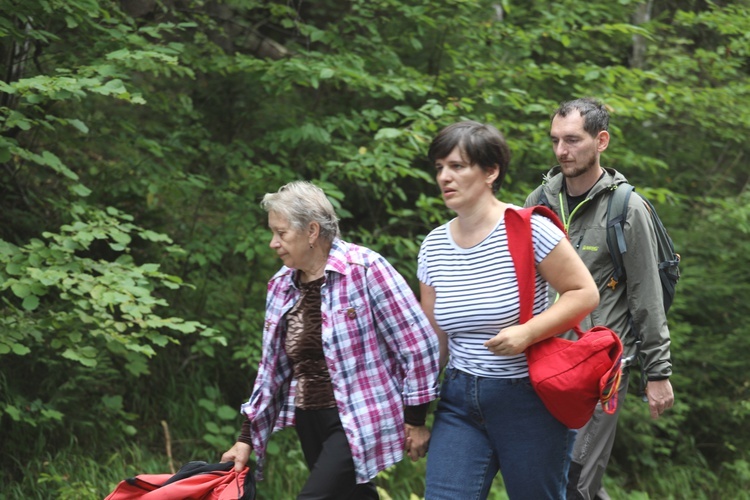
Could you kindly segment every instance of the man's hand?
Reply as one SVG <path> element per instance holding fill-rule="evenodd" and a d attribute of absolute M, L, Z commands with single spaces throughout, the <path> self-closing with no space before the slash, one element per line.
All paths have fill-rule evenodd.
<path fill-rule="evenodd" d="M 406 438 L 405 443 L 405 450 L 412 461 L 416 461 L 420 458 L 425 457 L 427 452 L 430 438 L 430 430 L 425 426 L 413 426 L 405 423 L 405 434 Z"/>
<path fill-rule="evenodd" d="M 234 462 L 234 470 L 239 473 L 244 469 L 248 461 L 252 450 L 250 445 L 237 441 L 232 448 L 224 453 L 221 458 L 221 463 L 232 461 Z"/>
<path fill-rule="evenodd" d="M 653 381 L 648 381 L 645 390 L 648 400 L 650 413 L 652 418 L 657 419 L 666 410 L 672 407 L 674 403 L 674 396 L 672 387 L 670 382 L 667 378 L 663 380 Z"/>

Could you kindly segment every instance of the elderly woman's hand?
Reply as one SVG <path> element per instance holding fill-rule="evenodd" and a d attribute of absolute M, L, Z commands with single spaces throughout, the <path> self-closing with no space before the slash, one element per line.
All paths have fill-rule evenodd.
<path fill-rule="evenodd" d="M 425 457 L 428 449 L 430 437 L 430 430 L 425 426 L 413 426 L 405 423 L 405 432 L 406 438 L 405 447 L 405 451 L 412 461 L 416 461 L 420 458 Z"/>
<path fill-rule="evenodd" d="M 239 473 L 244 469 L 249 459 L 252 449 L 250 445 L 237 441 L 231 449 L 225 452 L 222 456 L 220 461 L 223 463 L 233 461 L 234 463 L 234 470 Z"/>

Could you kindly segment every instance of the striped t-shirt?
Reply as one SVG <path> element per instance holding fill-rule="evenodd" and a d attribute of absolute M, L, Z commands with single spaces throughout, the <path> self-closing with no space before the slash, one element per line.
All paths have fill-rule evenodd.
<path fill-rule="evenodd" d="M 420 281 L 434 288 L 436 293 L 434 316 L 438 325 L 447 335 L 450 356 L 448 366 L 474 375 L 498 378 L 514 378 L 528 376 L 528 370 L 525 355 L 501 356 L 493 354 L 482 344 L 503 329 L 519 323 L 519 294 L 515 270 L 508 246 L 504 218 L 501 219 L 492 232 L 480 243 L 470 248 L 462 248 L 455 243 L 450 233 L 451 221 L 433 230 L 422 243 L 418 263 L 418 277 Z M 535 261 L 540 263 L 564 237 L 563 233 L 545 217 L 534 214 L 531 220 Z M 548 305 L 548 285 L 537 272 L 533 313 L 541 313 Z"/>

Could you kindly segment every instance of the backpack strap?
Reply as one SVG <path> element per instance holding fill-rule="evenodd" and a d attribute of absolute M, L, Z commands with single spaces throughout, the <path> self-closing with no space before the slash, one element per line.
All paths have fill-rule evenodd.
<path fill-rule="evenodd" d="M 621 282 L 625 281 L 627 277 L 623 262 L 622 254 L 628 252 L 623 230 L 627 215 L 627 210 L 630 196 L 635 189 L 630 183 L 621 183 L 615 187 L 609 198 L 607 213 L 607 244 L 614 269 L 613 274 L 607 286 L 613 289 Z M 623 365 L 628 366 L 640 357 L 643 340 L 628 309 L 628 322 L 632 333 L 634 337 L 635 353 L 627 359 L 623 359 Z M 646 371 L 641 369 L 641 378 L 639 386 L 639 394 L 642 400 L 647 402 L 648 400 L 645 394 L 646 380 Z"/>
<path fill-rule="evenodd" d="M 626 279 L 626 274 L 623 262 L 622 255 L 627 252 L 627 246 L 624 235 L 624 226 L 627 215 L 627 210 L 630 196 L 634 189 L 634 187 L 628 183 L 621 183 L 615 187 L 609 198 L 607 210 L 607 244 L 614 269 L 613 275 L 610 280 L 607 286 L 613 289 L 621 282 Z"/>
<path fill-rule="evenodd" d="M 509 249 L 514 264 L 519 290 L 520 312 L 520 324 L 524 323 L 533 317 L 533 309 L 536 279 L 536 267 L 532 239 L 531 220 L 532 214 L 537 213 L 546 217 L 565 233 L 563 225 L 555 213 L 550 208 L 538 205 L 519 210 L 508 207 L 505 211 L 504 216 Z"/>

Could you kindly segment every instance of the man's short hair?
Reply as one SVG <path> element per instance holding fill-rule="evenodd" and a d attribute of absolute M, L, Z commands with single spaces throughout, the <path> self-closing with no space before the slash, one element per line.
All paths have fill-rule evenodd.
<path fill-rule="evenodd" d="M 566 117 L 570 113 L 576 109 L 584 119 L 584 131 L 595 137 L 602 131 L 608 131 L 609 121 L 609 113 L 606 108 L 599 100 L 592 98 L 581 98 L 569 101 L 562 102 L 556 111 L 552 114 L 551 121 L 556 116 Z"/>

